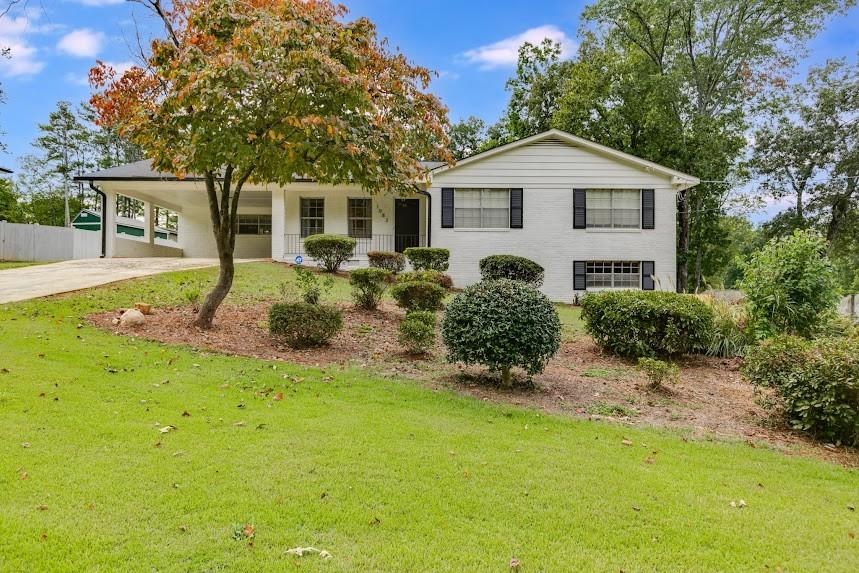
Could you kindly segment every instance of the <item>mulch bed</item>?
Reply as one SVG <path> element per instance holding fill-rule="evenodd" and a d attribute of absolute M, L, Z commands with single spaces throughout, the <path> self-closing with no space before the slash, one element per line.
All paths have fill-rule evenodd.
<path fill-rule="evenodd" d="M 114 333 L 175 344 L 184 344 L 212 351 L 292 362 L 311 366 L 356 365 L 383 376 L 415 379 L 437 388 L 446 387 L 482 399 L 538 408 L 546 411 L 595 418 L 608 418 L 625 424 L 667 427 L 688 431 L 691 438 L 744 440 L 752 447 L 772 447 L 781 451 L 824 458 L 847 466 L 859 466 L 859 455 L 855 450 L 820 444 L 780 426 L 756 402 L 755 389 L 739 375 L 739 360 L 695 357 L 681 359 L 681 382 L 660 390 L 651 390 L 632 362 L 602 352 L 585 334 L 564 343 L 543 374 L 534 377 L 532 383 L 504 388 L 481 368 L 446 363 L 440 340 L 430 356 L 408 356 L 397 341 L 397 326 L 405 313 L 387 300 L 377 311 L 364 311 L 343 303 L 344 327 L 327 347 L 297 350 L 286 347 L 268 334 L 266 320 L 269 302 L 242 306 L 224 305 L 218 311 L 215 327 L 207 331 L 192 326 L 194 311 L 191 307 L 156 308 L 143 325 L 132 330 L 114 323 L 118 313 L 103 313 L 90 316 L 91 322 Z"/>

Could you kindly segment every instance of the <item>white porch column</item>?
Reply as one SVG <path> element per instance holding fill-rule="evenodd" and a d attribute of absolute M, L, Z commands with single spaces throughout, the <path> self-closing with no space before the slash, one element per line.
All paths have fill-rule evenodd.
<path fill-rule="evenodd" d="M 116 193 L 103 189 L 105 196 L 104 212 L 102 217 L 103 231 L 105 234 L 105 258 L 111 258 L 115 256 L 116 228 L 116 202 L 117 198 Z"/>
<path fill-rule="evenodd" d="M 274 188 L 271 193 L 271 212 L 272 222 L 271 251 L 270 255 L 272 259 L 281 261 L 284 259 L 285 247 L 285 209 L 284 190 L 280 188 Z"/>

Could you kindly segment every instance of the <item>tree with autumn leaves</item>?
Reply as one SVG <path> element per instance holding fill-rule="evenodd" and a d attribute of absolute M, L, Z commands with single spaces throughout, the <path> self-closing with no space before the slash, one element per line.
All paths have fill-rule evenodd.
<path fill-rule="evenodd" d="M 346 10 L 326 0 L 175 0 L 168 9 L 158 0 L 139 0 L 163 20 L 166 38 L 154 41 L 145 67 L 135 67 L 120 75 L 102 62 L 90 71 L 91 83 L 99 90 L 91 101 L 102 124 L 113 128 L 143 149 L 155 169 L 183 176 L 193 174 L 203 177 L 220 264 L 218 281 L 203 303 L 194 324 L 207 329 L 232 285 L 238 203 L 244 185 L 251 183 L 289 184 L 298 176 L 329 184 L 358 184 L 368 193 L 407 194 L 415 191 L 415 183 L 423 174 L 420 159 L 451 160 L 446 141 L 447 111 L 437 98 L 427 92 L 432 72 L 412 64 L 377 38 L 374 25 L 364 17 L 345 22 Z"/>

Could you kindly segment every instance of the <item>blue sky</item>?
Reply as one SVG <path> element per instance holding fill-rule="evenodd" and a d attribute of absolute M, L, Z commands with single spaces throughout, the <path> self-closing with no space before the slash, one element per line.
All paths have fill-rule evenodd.
<path fill-rule="evenodd" d="M 474 0 L 470 1 L 345 0 L 353 16 L 367 16 L 377 24 L 380 35 L 386 37 L 415 62 L 439 71 L 431 89 L 447 104 L 453 121 L 473 114 L 493 122 L 507 103 L 504 83 L 515 67 L 516 48 L 525 38 L 536 42 L 546 35 L 562 42 L 571 53 L 575 48 L 579 14 L 585 2 L 545 0 Z M 39 122 L 44 122 L 58 100 L 81 101 L 89 98 L 86 73 L 97 58 L 122 66 L 134 61 L 135 31 L 133 12 L 144 35 L 158 26 L 144 11 L 120 0 L 30 0 L 24 10 L 13 11 L 0 21 L 0 44 L 12 47 L 12 58 L 0 62 L 0 76 L 7 100 L 0 108 L 0 121 L 9 153 L 0 157 L 0 164 L 16 168 L 18 156 L 29 152 Z M 809 54 L 801 63 L 799 72 L 828 58 L 846 56 L 853 60 L 859 51 L 859 7 L 836 19 L 809 46 Z"/>

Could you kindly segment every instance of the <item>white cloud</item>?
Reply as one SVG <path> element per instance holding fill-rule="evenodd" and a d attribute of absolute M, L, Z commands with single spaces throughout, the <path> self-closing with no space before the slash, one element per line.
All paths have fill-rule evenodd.
<path fill-rule="evenodd" d="M 6 15 L 0 17 L 0 46 L 9 48 L 9 58 L 0 58 L 0 74 L 9 77 L 31 76 L 40 72 L 45 66 L 45 62 L 40 59 L 38 48 L 31 44 L 28 36 L 49 32 L 56 27 L 49 25 L 41 25 L 37 23 L 39 17 L 37 13 L 27 13 L 13 17 Z"/>
<path fill-rule="evenodd" d="M 85 57 L 89 58 L 94 57 L 100 52 L 104 39 L 104 34 L 100 32 L 96 32 L 89 29 L 76 29 L 61 37 L 57 44 L 57 48 L 64 53 L 77 57 Z"/>
<path fill-rule="evenodd" d="M 470 63 L 477 64 L 483 69 L 490 69 L 514 65 L 517 63 L 519 47 L 526 42 L 537 45 L 547 38 L 561 44 L 563 59 L 571 56 L 575 48 L 575 42 L 556 26 L 552 25 L 544 25 L 529 29 L 517 35 L 506 38 L 494 43 L 472 49 L 463 53 L 462 57 Z"/>

